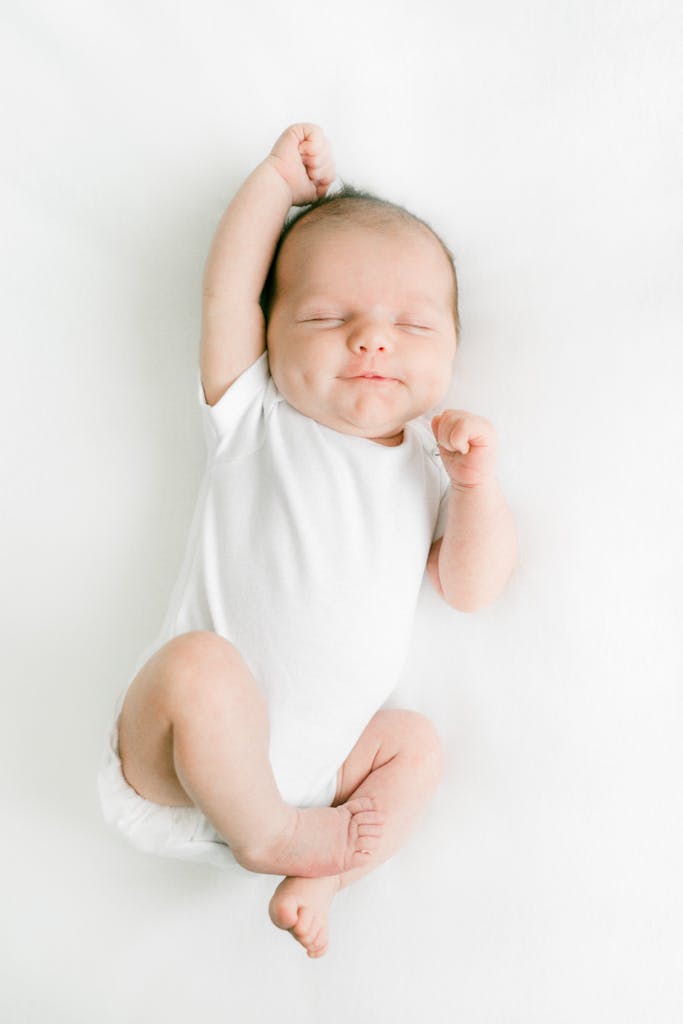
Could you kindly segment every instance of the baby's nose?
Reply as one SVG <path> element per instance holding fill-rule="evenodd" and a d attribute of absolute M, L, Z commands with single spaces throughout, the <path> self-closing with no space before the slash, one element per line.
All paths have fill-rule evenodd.
<path fill-rule="evenodd" d="M 359 352 L 369 352 L 382 351 L 390 346 L 390 340 L 388 332 L 379 325 L 375 324 L 360 328 L 350 336 L 350 343 L 353 350 Z"/>

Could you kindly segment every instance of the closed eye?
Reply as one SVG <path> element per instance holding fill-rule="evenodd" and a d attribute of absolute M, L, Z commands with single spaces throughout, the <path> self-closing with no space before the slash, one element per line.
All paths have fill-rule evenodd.
<path fill-rule="evenodd" d="M 406 329 L 421 332 L 428 332 L 432 330 L 432 328 L 426 325 L 410 323 L 400 323 L 396 326 Z"/>
<path fill-rule="evenodd" d="M 310 318 L 307 318 L 301 322 L 316 323 L 334 323 L 339 324 L 343 323 L 343 319 L 338 317 L 314 317 Z"/>

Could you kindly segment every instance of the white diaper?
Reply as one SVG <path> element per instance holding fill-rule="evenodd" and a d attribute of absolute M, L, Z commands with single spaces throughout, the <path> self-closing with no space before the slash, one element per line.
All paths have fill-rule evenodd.
<path fill-rule="evenodd" d="M 118 742 L 120 716 L 126 690 L 119 697 L 98 776 L 98 786 L 105 822 L 125 836 L 132 845 L 143 851 L 160 855 L 213 864 L 220 867 L 240 868 L 230 848 L 196 806 L 172 807 L 159 805 L 140 796 L 129 784 L 123 775 Z"/>
<path fill-rule="evenodd" d="M 107 740 L 98 776 L 98 788 L 105 822 L 124 836 L 133 846 L 145 852 L 242 870 L 230 848 L 197 806 L 181 807 L 162 806 L 144 798 L 133 789 L 124 777 L 119 752 L 119 723 L 126 690 L 117 699 L 113 721 Z M 317 798 L 307 803 L 308 806 L 330 806 L 336 795 L 337 777 L 331 779 Z"/>

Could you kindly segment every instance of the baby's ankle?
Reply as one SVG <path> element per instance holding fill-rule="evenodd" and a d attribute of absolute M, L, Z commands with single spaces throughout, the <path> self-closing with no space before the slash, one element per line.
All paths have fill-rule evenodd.
<path fill-rule="evenodd" d="M 274 829 L 270 828 L 267 834 L 252 838 L 245 844 L 231 847 L 234 856 L 238 863 L 247 870 L 258 873 L 279 873 L 274 870 L 274 865 L 283 849 L 287 847 L 297 828 L 300 814 L 299 809 L 283 803 L 283 813 L 281 818 Z"/>

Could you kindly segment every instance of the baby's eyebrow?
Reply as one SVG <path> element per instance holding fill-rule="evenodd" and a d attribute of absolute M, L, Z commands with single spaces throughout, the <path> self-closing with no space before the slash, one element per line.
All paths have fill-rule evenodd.
<path fill-rule="evenodd" d="M 348 299 L 343 299 L 332 294 L 322 294 L 300 300 L 296 305 L 297 312 L 301 313 L 321 309 L 338 309 L 349 306 Z M 396 307 L 395 312 L 404 314 L 408 312 L 410 307 L 415 307 L 417 312 L 430 310 L 437 312 L 441 309 L 441 303 L 429 296 L 418 293 L 412 293 L 404 296 L 399 306 Z"/>
<path fill-rule="evenodd" d="M 332 292 L 326 291 L 322 291 L 316 292 L 310 291 L 306 294 L 301 294 L 295 299 L 298 306 L 304 306 L 315 305 L 341 301 L 341 297 Z"/>
<path fill-rule="evenodd" d="M 328 303 L 322 305 L 308 306 L 295 310 L 292 320 L 300 322 L 321 318 L 332 318 L 340 319 L 345 318 L 346 314 L 339 305 L 332 306 Z"/>
<path fill-rule="evenodd" d="M 408 293 L 404 298 L 402 306 L 411 305 L 413 304 L 422 307 L 428 307 L 435 310 L 440 309 L 440 303 L 432 297 L 421 293 Z"/>
<path fill-rule="evenodd" d="M 321 297 L 311 300 L 307 299 L 297 303 L 297 309 L 301 311 L 306 311 L 314 309 L 338 307 L 345 304 L 331 297 Z"/>

